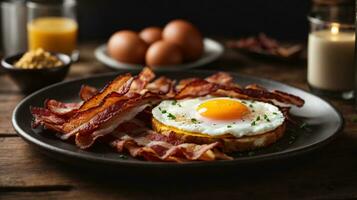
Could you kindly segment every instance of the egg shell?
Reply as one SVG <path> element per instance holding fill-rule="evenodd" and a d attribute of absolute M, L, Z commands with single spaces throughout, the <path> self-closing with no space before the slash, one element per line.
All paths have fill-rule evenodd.
<path fill-rule="evenodd" d="M 146 54 L 146 64 L 149 66 L 154 66 L 152 67 L 158 66 L 162 66 L 173 65 L 182 63 L 183 59 L 183 56 L 181 51 L 179 47 L 173 43 L 166 41 L 161 40 L 156 42 L 150 46 Z"/>
<path fill-rule="evenodd" d="M 150 45 L 157 41 L 161 40 L 162 38 L 162 29 L 159 27 L 148 27 L 144 29 L 139 33 L 140 38 L 144 40 L 146 43 Z"/>
<path fill-rule="evenodd" d="M 172 21 L 166 25 L 163 31 L 162 36 L 164 40 L 172 42 L 176 44 L 182 49 L 185 61 L 191 61 L 196 60 L 202 56 L 203 52 L 203 39 L 201 34 L 197 28 L 189 22 L 184 20 L 174 20 Z"/>
<path fill-rule="evenodd" d="M 112 35 L 108 42 L 108 54 L 113 58 L 121 62 L 140 64 L 144 63 L 146 51 L 148 46 L 138 35 L 138 34 L 132 31 L 127 30 L 123 30 L 117 32 Z"/>

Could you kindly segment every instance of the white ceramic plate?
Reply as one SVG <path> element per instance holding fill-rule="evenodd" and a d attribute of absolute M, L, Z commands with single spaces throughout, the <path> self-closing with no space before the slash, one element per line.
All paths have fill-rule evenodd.
<path fill-rule="evenodd" d="M 201 58 L 193 62 L 186 63 L 178 65 L 162 66 L 159 68 L 154 68 L 155 71 L 160 71 L 161 69 L 170 70 L 182 70 L 186 69 L 195 68 L 212 62 L 217 59 L 223 54 L 224 50 L 223 46 L 221 44 L 214 40 L 205 37 L 204 42 L 204 52 Z M 139 64 L 133 64 L 125 63 L 117 61 L 109 56 L 107 53 L 106 48 L 106 44 L 103 44 L 96 48 L 95 52 L 95 56 L 100 62 L 113 69 L 142 69 L 143 66 Z"/>

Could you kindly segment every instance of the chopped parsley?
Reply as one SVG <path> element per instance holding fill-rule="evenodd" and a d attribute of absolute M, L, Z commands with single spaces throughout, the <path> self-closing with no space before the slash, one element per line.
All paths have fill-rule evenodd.
<path fill-rule="evenodd" d="M 264 114 L 264 119 L 268 122 L 270 122 L 270 120 L 266 114 Z"/>
<path fill-rule="evenodd" d="M 172 103 L 172 105 L 176 106 L 174 105 L 176 105 L 180 107 L 183 107 L 176 101 L 178 100 L 173 100 Z"/>
<path fill-rule="evenodd" d="M 198 120 L 194 118 L 191 118 L 191 122 L 194 123 L 198 123 Z"/>
<path fill-rule="evenodd" d="M 232 126 L 231 125 L 227 125 L 227 128 L 232 128 Z"/>
<path fill-rule="evenodd" d="M 160 106 L 159 109 L 163 115 L 164 114 L 168 112 L 167 111 L 162 109 Z"/>
<path fill-rule="evenodd" d="M 253 104 L 250 104 L 249 107 L 252 108 L 253 108 Z"/>
<path fill-rule="evenodd" d="M 276 114 L 278 113 L 274 112 L 271 114 L 278 115 Z"/>
<path fill-rule="evenodd" d="M 173 120 L 177 119 L 176 118 L 176 116 L 170 113 L 168 113 L 168 117 Z"/>
<path fill-rule="evenodd" d="M 251 124 L 251 126 L 255 126 L 256 124 L 256 122 L 254 120 Z"/>
<path fill-rule="evenodd" d="M 260 116 L 258 115 L 255 121 L 259 121 L 260 120 Z"/>

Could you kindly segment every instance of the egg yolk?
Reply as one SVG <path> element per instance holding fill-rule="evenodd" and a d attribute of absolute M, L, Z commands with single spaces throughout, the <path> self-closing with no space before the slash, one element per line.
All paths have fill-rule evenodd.
<path fill-rule="evenodd" d="M 240 119 L 244 116 L 249 113 L 249 109 L 243 104 L 238 101 L 230 99 L 214 99 L 203 102 L 199 105 L 196 110 L 202 116 L 210 119 L 217 120 L 229 120 Z"/>

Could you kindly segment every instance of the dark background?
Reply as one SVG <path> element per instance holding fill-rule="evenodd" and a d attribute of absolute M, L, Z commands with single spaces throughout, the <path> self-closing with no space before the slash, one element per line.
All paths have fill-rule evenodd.
<path fill-rule="evenodd" d="M 97 40 L 105 40 L 114 32 L 121 29 L 128 29 L 139 30 L 145 27 L 154 25 L 163 26 L 169 21 L 176 18 L 181 18 L 189 20 L 197 26 L 205 36 L 228 37 L 232 38 L 265 32 L 269 35 L 280 39 L 293 41 L 301 41 L 306 39 L 308 30 L 308 25 L 306 17 L 310 10 L 310 0 L 203 0 L 151 0 L 147 1 L 143 0 L 78 0 L 78 18 L 80 26 L 80 41 Z"/>

